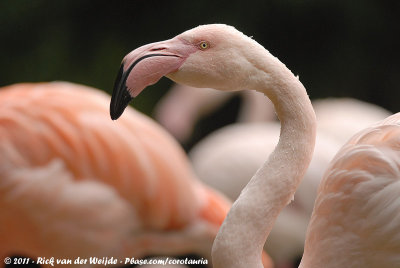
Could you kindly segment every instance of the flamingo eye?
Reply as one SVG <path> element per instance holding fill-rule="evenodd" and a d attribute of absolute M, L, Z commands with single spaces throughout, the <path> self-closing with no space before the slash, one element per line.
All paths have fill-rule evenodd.
<path fill-rule="evenodd" d="M 209 48 L 209 43 L 205 41 L 201 41 L 199 44 L 200 49 L 205 50 Z"/>

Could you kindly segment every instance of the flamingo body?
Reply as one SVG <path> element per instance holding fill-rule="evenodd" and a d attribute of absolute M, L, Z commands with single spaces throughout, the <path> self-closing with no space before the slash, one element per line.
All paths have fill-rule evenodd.
<path fill-rule="evenodd" d="M 400 263 L 400 134 L 400 112 L 360 132 L 350 139 L 335 156 L 320 185 L 313 213 L 308 230 L 303 261 L 304 267 L 363 267 L 398 267 Z M 341 256 L 338 260 L 337 256 Z"/>
<path fill-rule="evenodd" d="M 0 92 L 0 209 L 0 235 L 2 239 L 0 246 L 0 256 L 19 254 L 30 256 L 45 256 L 59 258 L 76 257 L 143 257 L 147 255 L 177 255 L 194 253 L 204 256 L 210 255 L 211 245 L 230 203 L 223 197 L 196 180 L 183 151 L 171 137 L 149 118 L 129 108 L 126 117 L 114 123 L 107 117 L 109 97 L 98 90 L 68 83 L 54 82 L 34 84 L 18 84 L 2 88 Z"/>

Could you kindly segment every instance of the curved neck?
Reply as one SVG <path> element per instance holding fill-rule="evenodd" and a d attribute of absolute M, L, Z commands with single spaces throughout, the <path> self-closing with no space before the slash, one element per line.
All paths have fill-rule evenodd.
<path fill-rule="evenodd" d="M 281 122 L 281 131 L 278 145 L 268 159 L 256 173 L 245 188 L 230 210 L 215 240 L 213 247 L 213 261 L 214 267 L 263 267 L 261 261 L 261 254 L 265 242 L 279 213 L 293 198 L 294 194 L 310 163 L 314 147 L 316 131 L 316 120 L 312 106 L 305 89 L 298 79 L 276 58 L 264 50 L 262 56 L 254 63 L 256 75 L 250 82 L 254 89 L 267 95 L 273 103 L 278 116 Z"/>

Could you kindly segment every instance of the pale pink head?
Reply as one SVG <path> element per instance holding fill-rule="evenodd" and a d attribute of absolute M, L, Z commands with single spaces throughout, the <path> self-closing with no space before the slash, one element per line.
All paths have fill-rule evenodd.
<path fill-rule="evenodd" d="M 224 90 L 243 90 L 251 75 L 255 62 L 249 62 L 247 53 L 257 48 L 263 48 L 250 38 L 238 31 L 233 27 L 221 24 L 199 26 L 185 32 L 171 39 L 142 46 L 132 51 L 124 58 L 115 83 L 110 106 L 110 113 L 113 120 L 118 118 L 132 99 L 138 95 L 144 88 L 157 82 L 161 77 L 166 76 L 176 82 L 196 87 L 209 87 Z"/>

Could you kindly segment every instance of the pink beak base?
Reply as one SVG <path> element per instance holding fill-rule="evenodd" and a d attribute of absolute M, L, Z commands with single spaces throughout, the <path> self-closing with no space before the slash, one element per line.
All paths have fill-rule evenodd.
<path fill-rule="evenodd" d="M 115 82 L 110 105 L 110 115 L 113 121 L 119 118 L 132 99 L 138 95 L 144 88 L 157 82 L 162 77 L 170 73 L 178 70 L 188 56 L 194 51 L 193 47 L 183 43 L 178 39 L 174 38 L 166 41 L 146 45 L 134 50 L 125 57 L 119 70 L 117 78 Z"/>

